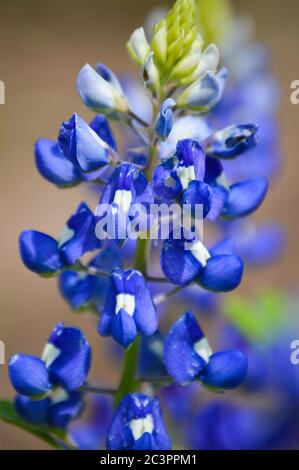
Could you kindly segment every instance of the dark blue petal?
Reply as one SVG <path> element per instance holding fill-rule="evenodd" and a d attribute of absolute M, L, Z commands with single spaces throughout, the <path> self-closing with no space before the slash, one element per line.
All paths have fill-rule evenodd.
<path fill-rule="evenodd" d="M 156 167 L 153 174 L 153 189 L 156 195 L 159 199 L 174 200 L 178 197 L 182 190 L 182 185 L 175 171 L 176 166 L 175 159 L 171 158 Z"/>
<path fill-rule="evenodd" d="M 67 271 L 60 275 L 59 280 L 59 285 L 60 291 L 64 297 L 69 303 L 73 309 L 78 309 L 83 307 L 87 305 L 91 300 L 94 294 L 94 290 L 96 285 L 96 277 L 88 275 L 81 275 L 78 273 Z"/>
<path fill-rule="evenodd" d="M 56 142 L 46 139 L 41 139 L 36 142 L 35 149 L 35 159 L 36 165 L 41 175 L 50 182 L 62 187 L 73 186 L 80 183 L 82 180 L 80 173 L 72 161 L 67 158 L 61 151 Z"/>
<path fill-rule="evenodd" d="M 187 167 L 194 166 L 196 179 L 200 181 L 204 180 L 206 169 L 206 157 L 202 147 L 197 140 L 190 139 L 186 139 L 178 141 L 176 149 L 176 155 L 181 165 Z"/>
<path fill-rule="evenodd" d="M 35 425 L 45 425 L 47 421 L 50 403 L 50 399 L 46 398 L 42 400 L 33 400 L 26 396 L 18 395 L 15 399 L 15 407 L 17 411 L 24 420 L 29 422 Z"/>
<path fill-rule="evenodd" d="M 210 156 L 206 156 L 206 165 L 204 181 L 208 184 L 212 184 L 213 183 L 222 175 L 223 171 L 223 166 L 220 160 L 217 159 Z"/>
<path fill-rule="evenodd" d="M 153 435 L 155 443 L 157 450 L 171 450 L 171 441 L 166 429 L 163 418 L 163 416 L 159 400 L 157 397 L 154 397 L 151 404 L 152 406 L 152 414 L 154 422 L 154 426 Z"/>
<path fill-rule="evenodd" d="M 254 179 L 234 184 L 230 189 L 229 197 L 222 214 L 225 218 L 232 219 L 240 217 L 245 217 L 257 210 L 264 200 L 267 193 L 268 187 L 267 181 L 261 178 Z"/>
<path fill-rule="evenodd" d="M 82 398 L 82 394 L 76 391 L 71 393 L 70 393 L 67 399 L 58 403 L 55 403 L 50 406 L 49 412 L 49 416 L 48 420 L 50 425 L 56 428 L 65 429 L 69 424 L 71 420 L 77 418 L 81 411 L 83 406 Z"/>
<path fill-rule="evenodd" d="M 147 449 L 168 450 L 170 447 L 170 441 L 165 428 L 158 399 L 149 397 L 140 393 L 135 393 L 130 395 L 125 396 L 121 402 L 116 412 L 108 433 L 107 440 L 107 448 L 110 450 L 118 450 Z M 151 415 L 153 422 L 153 429 L 151 433 L 149 431 L 145 432 L 136 440 L 130 427 L 132 421 L 146 418 Z"/>
<path fill-rule="evenodd" d="M 158 450 L 158 448 L 156 446 L 155 440 L 152 434 L 146 432 L 134 443 L 133 450 L 139 450 L 137 451 L 148 450 Z"/>
<path fill-rule="evenodd" d="M 58 350 L 59 354 L 57 358 L 47 367 L 49 371 L 53 382 L 58 384 L 64 389 L 70 391 L 77 389 L 85 382 L 89 371 L 91 360 L 91 349 L 89 344 L 80 329 L 73 327 L 66 327 L 62 324 L 57 324 L 49 338 L 48 342 Z"/>
<path fill-rule="evenodd" d="M 62 268 L 63 264 L 60 255 L 57 241 L 46 234 L 36 231 L 28 230 L 21 233 L 19 243 L 20 254 L 23 262 L 28 269 L 36 273 L 43 275 L 47 275 L 54 274 Z"/>
<path fill-rule="evenodd" d="M 238 256 L 230 255 L 218 255 L 211 257 L 207 262 L 207 266 L 199 273 L 198 281 L 202 287 L 208 290 L 216 292 L 228 292 L 234 290 L 241 283 L 244 269 L 242 260 Z"/>
<path fill-rule="evenodd" d="M 47 393 L 51 390 L 51 385 L 48 371 L 43 361 L 37 357 L 26 355 L 14 355 L 9 362 L 9 375 L 12 385 L 19 394 L 27 396 L 38 396 Z"/>
<path fill-rule="evenodd" d="M 195 352 L 194 345 L 201 340 L 205 338 L 193 314 L 189 312 L 180 318 L 172 327 L 165 339 L 164 346 L 164 362 L 170 376 L 178 383 L 182 385 L 186 385 L 194 380 L 206 365 L 206 361 Z"/>
<path fill-rule="evenodd" d="M 254 148 L 257 144 L 257 135 L 258 127 L 253 124 L 240 125 L 230 126 L 212 135 L 208 140 L 208 144 L 206 150 L 207 154 L 216 157 L 227 159 L 234 158 Z"/>
<path fill-rule="evenodd" d="M 222 213 L 224 207 L 226 203 L 229 196 L 229 192 L 226 188 L 222 186 L 217 184 L 213 184 L 211 187 L 212 197 L 211 203 L 211 207 L 207 217 L 208 217 L 208 219 L 212 221 L 216 221 Z"/>
<path fill-rule="evenodd" d="M 164 101 L 161 107 L 161 109 L 156 121 L 155 126 L 155 130 L 157 134 L 160 138 L 162 140 L 166 140 L 171 132 L 173 125 L 173 113 L 172 109 L 175 105 L 176 104 L 174 100 L 170 98 Z"/>
<path fill-rule="evenodd" d="M 174 284 L 182 286 L 191 283 L 200 273 L 202 269 L 202 265 L 196 260 L 191 251 L 185 249 L 185 240 L 170 240 L 164 240 L 161 256 L 161 267 L 166 277 Z"/>
<path fill-rule="evenodd" d="M 134 275 L 134 279 L 135 287 L 134 285 L 136 307 L 135 309 L 134 318 L 138 332 L 141 334 L 149 336 L 154 334 L 157 330 L 158 326 L 158 319 L 155 305 L 154 305 L 151 294 L 145 281 L 142 275 L 139 273 Z"/>
<path fill-rule="evenodd" d="M 211 208 L 212 204 L 212 188 L 208 184 L 198 181 L 192 181 L 184 192 L 182 196 L 182 205 L 190 205 L 191 215 L 197 219 L 199 218 L 205 218 L 208 214 Z M 202 206 L 198 208 L 198 213 L 195 206 Z"/>
<path fill-rule="evenodd" d="M 206 385 L 224 390 L 234 389 L 242 383 L 246 376 L 248 364 L 246 356 L 241 351 L 235 350 L 227 351 L 216 353 L 210 357 L 210 360 L 207 366 L 200 375 L 200 378 Z"/>
<path fill-rule="evenodd" d="M 107 119 L 104 115 L 96 115 L 92 121 L 90 122 L 90 126 L 103 141 L 107 143 L 107 145 L 116 151 L 117 150 L 117 146 L 115 138 L 113 133 L 110 127 L 109 123 Z"/>
<path fill-rule="evenodd" d="M 114 316 L 112 323 L 112 336 L 114 339 L 116 341 L 126 349 L 135 339 L 137 335 L 137 331 L 135 322 L 133 318 L 126 311 L 122 309 Z"/>
<path fill-rule="evenodd" d="M 86 253 L 101 248 L 102 242 L 96 236 L 96 218 L 85 203 L 81 203 L 67 222 L 66 231 L 66 237 L 62 236 L 59 245 L 60 251 L 65 261 L 65 265 L 72 265 Z"/>

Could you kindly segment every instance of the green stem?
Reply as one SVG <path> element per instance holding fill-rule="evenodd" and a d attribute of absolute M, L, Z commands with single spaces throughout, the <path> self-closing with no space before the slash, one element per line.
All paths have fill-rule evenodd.
<path fill-rule="evenodd" d="M 116 393 L 114 403 L 115 407 L 117 407 L 126 394 L 135 392 L 138 389 L 139 383 L 135 376 L 136 371 L 137 367 L 139 347 L 140 341 L 140 337 L 137 337 L 133 344 L 127 349 L 125 353 L 123 369 L 122 376 L 118 392 Z"/>

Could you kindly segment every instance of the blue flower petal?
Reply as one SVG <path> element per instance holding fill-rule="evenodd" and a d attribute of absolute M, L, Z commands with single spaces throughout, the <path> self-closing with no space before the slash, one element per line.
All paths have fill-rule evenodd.
<path fill-rule="evenodd" d="M 206 149 L 207 154 L 215 157 L 227 159 L 234 158 L 254 148 L 257 144 L 257 135 L 258 127 L 253 124 L 246 124 L 242 125 L 238 125 L 230 126 L 212 135 L 208 140 L 208 146 Z"/>
<path fill-rule="evenodd" d="M 189 284 L 198 276 L 202 270 L 202 266 L 193 255 L 191 251 L 185 249 L 185 240 L 175 240 L 170 239 L 164 241 L 161 256 L 161 267 L 166 277 L 174 284 L 182 286 Z"/>
<path fill-rule="evenodd" d="M 268 185 L 267 181 L 261 178 L 257 178 L 234 184 L 230 189 L 229 197 L 222 214 L 225 218 L 232 219 L 241 217 L 245 217 L 249 215 L 259 208 L 265 198 L 268 189 Z"/>
<path fill-rule="evenodd" d="M 60 291 L 65 299 L 67 300 L 73 309 L 78 309 L 83 307 L 87 305 L 91 300 L 94 294 L 94 290 L 96 283 L 96 276 L 84 275 L 82 276 L 81 274 L 69 271 L 65 271 L 60 275 L 59 280 L 59 285 Z"/>
<path fill-rule="evenodd" d="M 135 339 L 137 335 L 137 331 L 135 322 L 131 315 L 130 315 L 122 308 L 114 317 L 112 323 L 112 336 L 114 339 L 116 341 L 126 349 Z"/>
<path fill-rule="evenodd" d="M 22 260 L 26 267 L 33 272 L 43 275 L 48 275 L 57 273 L 63 266 L 59 250 L 57 241 L 46 234 L 36 231 L 28 230 L 21 233 L 19 241 L 19 247 Z"/>
<path fill-rule="evenodd" d="M 162 140 L 166 140 L 171 132 L 173 125 L 173 113 L 172 109 L 175 105 L 176 104 L 174 100 L 170 98 L 164 101 L 161 107 L 161 109 L 156 121 L 155 126 L 155 130 L 157 134 L 160 138 Z"/>
<path fill-rule="evenodd" d="M 248 364 L 246 356 L 240 351 L 234 350 L 216 353 L 211 356 L 207 366 L 200 375 L 200 378 L 206 385 L 224 390 L 228 390 L 236 388 L 242 383 L 246 376 Z"/>
<path fill-rule="evenodd" d="M 49 411 L 49 425 L 56 428 L 65 429 L 69 424 L 72 419 L 77 418 L 83 407 L 82 396 L 80 392 L 75 391 L 70 393 L 67 399 L 57 403 L 51 404 Z"/>
<path fill-rule="evenodd" d="M 200 181 L 204 180 L 206 169 L 206 157 L 204 151 L 202 147 L 197 140 L 189 139 L 182 139 L 177 144 L 176 151 L 176 155 L 181 165 L 187 167 L 194 166 L 195 174 L 196 179 Z"/>
<path fill-rule="evenodd" d="M 46 424 L 47 422 L 50 404 L 50 399 L 46 398 L 41 400 L 33 400 L 26 396 L 21 395 L 17 395 L 14 402 L 16 410 L 23 419 L 35 425 L 41 426 Z"/>
<path fill-rule="evenodd" d="M 98 114 L 100 115 L 96 115 L 90 123 L 90 128 L 94 130 L 99 137 L 105 142 L 106 142 L 109 147 L 116 151 L 117 150 L 117 146 L 115 138 L 113 133 L 111 129 L 107 118 L 103 115 Z"/>
<path fill-rule="evenodd" d="M 197 219 L 201 218 L 205 218 L 208 214 L 212 206 L 212 188 L 207 184 L 203 182 L 197 181 L 192 181 L 184 192 L 181 201 L 183 205 L 190 205 L 191 215 Z M 196 206 L 200 206 L 197 211 Z"/>
<path fill-rule="evenodd" d="M 200 273 L 197 279 L 201 286 L 208 290 L 216 292 L 228 292 L 234 290 L 241 283 L 244 269 L 242 260 L 238 256 L 230 255 L 218 255 L 212 257 L 207 261 L 207 265 Z"/>
<path fill-rule="evenodd" d="M 158 450 L 154 438 L 152 434 L 146 432 L 134 443 L 133 450 L 137 451 L 148 450 Z"/>
<path fill-rule="evenodd" d="M 109 158 L 107 145 L 96 133 L 92 128 L 88 126 L 80 116 L 76 114 L 75 117 L 75 127 L 71 145 L 74 149 L 79 165 L 83 171 L 89 173 L 97 170 L 108 164 Z"/>
<path fill-rule="evenodd" d="M 170 376 L 178 383 L 182 385 L 186 385 L 194 380 L 206 365 L 206 361 L 195 352 L 194 345 L 205 338 L 194 316 L 191 312 L 188 312 L 179 319 L 172 327 L 165 339 L 164 348 L 164 362 Z"/>
<path fill-rule="evenodd" d="M 151 398 L 140 393 L 134 393 L 124 397 L 119 406 L 116 412 L 108 433 L 107 440 L 107 448 L 110 450 L 120 450 L 145 449 L 166 450 L 170 449 L 171 445 L 163 420 L 158 398 Z M 134 436 L 131 426 L 132 426 L 132 421 L 141 419 L 150 419 L 152 424 L 152 429 L 147 429 L 139 436 Z"/>
<path fill-rule="evenodd" d="M 71 266 L 86 253 L 101 248 L 103 242 L 96 237 L 96 218 L 85 203 L 81 203 L 68 221 L 65 229 L 66 231 L 66 237 L 63 236 L 59 243 L 59 248 L 67 266 Z"/>
<path fill-rule="evenodd" d="M 38 170 L 43 177 L 50 182 L 62 187 L 74 186 L 78 184 L 82 181 L 82 178 L 79 171 L 71 160 L 64 156 L 56 142 L 46 139 L 41 139 L 36 142 L 35 149 L 35 161 Z"/>
<path fill-rule="evenodd" d="M 80 329 L 73 327 L 66 327 L 62 324 L 57 324 L 50 336 L 48 342 L 58 350 L 58 355 L 56 358 L 48 367 L 52 381 L 68 391 L 72 391 L 77 389 L 85 382 L 90 368 L 91 360 L 91 349 L 89 344 Z"/>
<path fill-rule="evenodd" d="M 27 396 L 39 396 L 48 393 L 51 389 L 51 384 L 48 371 L 43 361 L 37 357 L 26 355 L 14 355 L 9 362 L 9 375 L 12 385 L 19 394 Z"/>

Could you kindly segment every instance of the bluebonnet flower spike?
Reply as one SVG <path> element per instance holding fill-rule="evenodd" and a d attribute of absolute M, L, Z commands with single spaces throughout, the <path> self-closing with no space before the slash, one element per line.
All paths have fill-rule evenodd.
<path fill-rule="evenodd" d="M 108 450 L 167 450 L 171 449 L 171 443 L 164 424 L 158 397 L 151 398 L 140 393 L 134 393 L 125 397 L 120 404 L 117 410 L 108 433 L 107 440 L 107 446 Z"/>
<path fill-rule="evenodd" d="M 245 377 L 247 370 L 247 360 L 242 352 L 236 350 L 220 352 L 213 354 L 210 346 L 195 318 L 193 314 L 188 312 L 179 319 L 173 326 L 165 339 L 164 348 L 164 361 L 169 374 L 176 382 L 182 385 L 186 385 L 196 379 L 213 388 L 223 390 L 236 388 L 241 384 Z"/>
<path fill-rule="evenodd" d="M 146 283 L 141 273 L 137 271 L 133 270 L 124 271 L 120 270 L 115 270 L 111 275 L 109 289 L 108 287 L 107 297 L 102 316 L 99 323 L 99 334 L 103 336 L 111 336 L 126 349 L 135 339 L 138 334 L 147 336 L 155 333 L 158 326 L 158 322 L 156 310 L 150 293 Z"/>

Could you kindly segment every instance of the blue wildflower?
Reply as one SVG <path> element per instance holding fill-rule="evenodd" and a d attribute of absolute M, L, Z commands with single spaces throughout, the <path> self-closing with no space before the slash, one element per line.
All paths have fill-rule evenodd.
<path fill-rule="evenodd" d="M 106 275 L 81 273 L 70 271 L 64 271 L 59 278 L 59 287 L 62 294 L 66 300 L 70 305 L 72 309 L 93 308 L 97 311 L 101 308 L 106 298 L 109 282 Z M 120 252 L 112 247 L 108 247 L 99 253 L 96 257 L 92 259 L 88 266 L 92 269 L 99 269 L 103 274 L 107 273 L 107 275 L 113 270 L 121 266 Z"/>
<path fill-rule="evenodd" d="M 205 151 L 207 155 L 224 159 L 232 159 L 254 148 L 257 144 L 257 135 L 258 127 L 253 124 L 246 124 L 242 125 L 238 125 L 230 126 L 215 133 L 210 137 L 207 140 L 205 147 Z"/>
<path fill-rule="evenodd" d="M 195 380 L 199 380 L 204 384 L 213 388 L 223 390 L 236 388 L 241 384 L 245 377 L 247 370 L 247 360 L 243 353 L 237 350 L 233 350 L 213 353 L 209 344 L 197 322 L 193 314 L 188 312 L 179 319 L 173 326 L 165 339 L 164 348 L 164 361 L 169 374 L 178 384 L 185 385 Z"/>
<path fill-rule="evenodd" d="M 96 224 L 96 218 L 85 203 L 81 203 L 72 215 L 65 226 L 61 236 L 58 241 L 46 234 L 32 230 L 22 231 L 19 242 L 20 248 L 20 252 L 23 262 L 28 269 L 43 276 L 54 275 L 63 269 L 69 266 L 73 266 L 86 252 L 95 250 L 101 247 L 101 241 L 96 238 L 95 230 Z"/>
<path fill-rule="evenodd" d="M 243 276 L 243 264 L 241 259 L 229 250 L 225 253 L 217 251 L 215 247 L 208 251 L 201 241 L 193 237 L 188 239 L 183 233 L 180 239 L 175 239 L 173 231 L 168 240 L 164 240 L 161 256 L 161 267 L 166 277 L 174 284 L 182 286 L 195 282 L 204 288 L 210 291 L 221 292 L 225 292 L 233 290 L 240 284 Z"/>
<path fill-rule="evenodd" d="M 82 407 L 81 393 L 77 390 L 85 383 L 89 371 L 91 359 L 91 349 L 82 332 L 77 328 L 65 326 L 59 322 L 54 328 L 44 349 L 41 359 L 34 356 L 19 354 L 12 357 L 9 362 L 9 375 L 12 385 L 19 394 L 16 400 L 16 408 L 25 419 L 37 423 L 47 422 L 55 427 L 65 427 L 71 418 L 76 416 Z"/>
<path fill-rule="evenodd" d="M 156 310 L 151 295 L 144 278 L 141 273 L 135 270 L 122 271 L 118 269 L 112 272 L 106 301 L 100 321 L 98 331 L 101 336 L 111 336 L 120 344 L 126 348 L 134 341 L 138 333 L 142 335 L 151 335 L 156 332 L 158 325 L 158 320 Z"/>
<path fill-rule="evenodd" d="M 108 450 L 169 450 L 172 446 L 164 424 L 158 397 L 151 398 L 140 393 L 134 393 L 125 397 L 120 404 L 117 410 L 108 433 L 107 440 L 107 446 Z"/>
<path fill-rule="evenodd" d="M 73 114 L 69 120 L 64 122 L 61 126 L 57 142 L 47 139 L 40 139 L 36 142 L 35 149 L 35 157 L 36 165 L 40 173 L 44 178 L 60 187 L 66 187 L 73 186 L 90 179 L 96 179 L 99 171 L 109 163 L 109 148 L 116 149 L 116 143 L 113 135 L 106 118 L 101 115 L 96 116 L 91 122 L 89 127 L 85 121 L 77 114 Z"/>
<path fill-rule="evenodd" d="M 154 202 L 154 198 L 151 186 L 145 176 L 134 164 L 126 163 L 122 163 L 112 174 L 108 182 L 104 187 L 101 196 L 98 209 L 98 215 L 100 220 L 106 220 L 102 218 L 108 215 L 113 230 L 113 238 L 117 240 L 127 238 L 130 221 L 138 217 L 139 227 L 139 232 L 147 230 L 149 222 L 149 213 L 150 205 Z"/>

